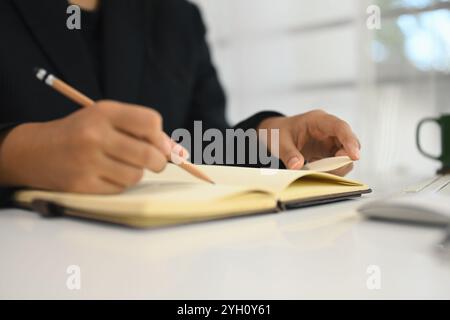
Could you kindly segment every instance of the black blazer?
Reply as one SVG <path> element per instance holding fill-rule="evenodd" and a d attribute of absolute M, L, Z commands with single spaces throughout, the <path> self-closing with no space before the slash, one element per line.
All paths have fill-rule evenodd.
<path fill-rule="evenodd" d="M 0 0 L 0 131 L 21 123 L 47 121 L 63 117 L 79 109 L 76 105 L 36 80 L 32 71 L 36 66 L 43 67 L 94 99 L 109 99 L 149 106 L 159 111 L 163 115 L 165 131 L 169 134 L 176 128 L 192 129 L 194 120 L 202 120 L 204 128 L 217 128 L 223 130 L 229 127 L 225 117 L 225 96 L 212 63 L 205 37 L 205 28 L 199 11 L 195 5 L 183 0 L 112 0 L 102 1 L 102 13 L 103 17 L 101 62 L 103 71 L 100 89 L 89 54 L 88 48 L 79 30 L 70 30 L 66 27 L 68 2 L 63 0 Z M 236 126 L 244 129 L 256 127 L 265 117 L 279 114 L 270 112 L 257 114 Z"/>

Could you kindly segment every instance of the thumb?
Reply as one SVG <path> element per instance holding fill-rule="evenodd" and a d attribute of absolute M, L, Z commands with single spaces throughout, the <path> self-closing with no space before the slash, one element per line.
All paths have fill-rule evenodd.
<path fill-rule="evenodd" d="M 280 154 L 280 158 L 287 168 L 293 170 L 298 170 L 302 168 L 304 164 L 304 158 L 298 149 L 291 137 L 288 136 L 281 140 L 279 154 Z"/>

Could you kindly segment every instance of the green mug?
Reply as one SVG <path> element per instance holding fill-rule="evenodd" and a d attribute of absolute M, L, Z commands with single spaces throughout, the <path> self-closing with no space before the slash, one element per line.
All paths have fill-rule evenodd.
<path fill-rule="evenodd" d="M 426 157 L 440 161 L 443 165 L 443 169 L 446 170 L 450 169 L 450 114 L 446 114 L 438 118 L 427 118 L 421 121 L 420 122 L 417 128 L 416 136 L 416 140 L 419 151 Z M 438 124 L 440 126 L 442 139 L 441 141 L 442 147 L 442 152 L 440 156 L 435 156 L 428 153 L 422 148 L 420 141 L 420 133 L 421 129 L 424 124 L 429 122 L 433 122 Z"/>

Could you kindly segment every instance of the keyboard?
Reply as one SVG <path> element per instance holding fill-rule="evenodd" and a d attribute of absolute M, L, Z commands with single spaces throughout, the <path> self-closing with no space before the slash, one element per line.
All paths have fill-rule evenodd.
<path fill-rule="evenodd" d="M 450 196 L 450 174 L 446 175 L 439 175 L 430 179 L 425 180 L 417 185 L 409 187 L 403 192 L 409 194 L 422 193 L 437 193 L 442 195 L 446 195 Z"/>

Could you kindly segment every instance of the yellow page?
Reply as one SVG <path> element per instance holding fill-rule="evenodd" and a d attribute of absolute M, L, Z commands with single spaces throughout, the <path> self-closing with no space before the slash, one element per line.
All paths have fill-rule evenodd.
<path fill-rule="evenodd" d="M 331 171 L 351 163 L 351 160 L 346 157 L 339 157 L 335 163 L 331 160 L 322 161 L 322 165 L 311 163 L 316 169 L 316 171 L 306 170 L 281 170 L 261 169 L 226 166 L 220 166 L 198 165 L 198 167 L 212 179 L 218 185 L 244 186 L 249 189 L 265 191 L 277 195 L 279 194 L 295 181 L 305 176 L 314 176 L 326 180 L 354 186 L 362 186 L 361 183 L 319 171 Z M 163 172 L 158 174 L 150 172 L 146 173 L 143 181 L 164 181 L 181 182 L 197 184 L 209 184 L 194 177 L 182 169 L 175 165 L 169 164 Z"/>
<path fill-rule="evenodd" d="M 309 170 L 323 172 L 330 172 L 336 170 L 353 163 L 353 161 L 347 156 L 341 156 L 339 157 L 325 158 L 317 161 L 306 164 L 303 168 L 305 170 Z"/>

